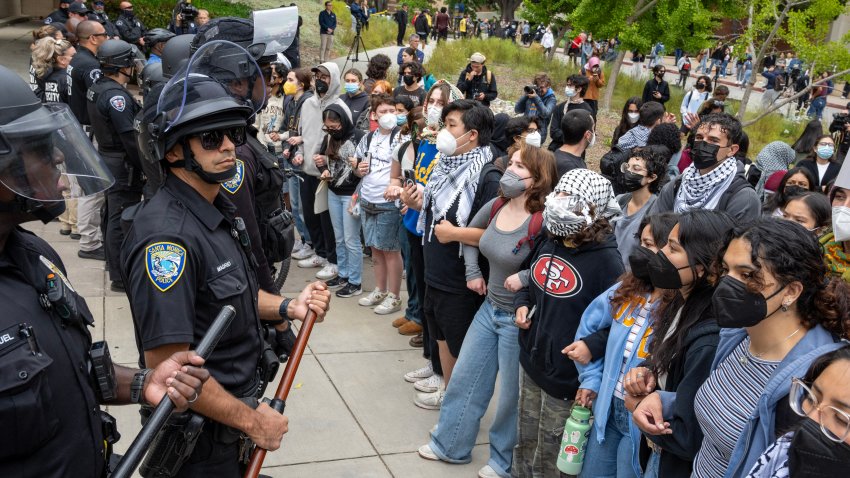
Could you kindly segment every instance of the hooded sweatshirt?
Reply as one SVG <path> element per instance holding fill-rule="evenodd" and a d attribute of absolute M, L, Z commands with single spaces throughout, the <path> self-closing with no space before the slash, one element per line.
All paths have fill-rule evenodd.
<path fill-rule="evenodd" d="M 303 156 L 302 170 L 312 176 L 318 177 L 320 173 L 313 160 L 313 155 L 317 153 L 324 138 L 322 112 L 332 104 L 340 105 L 350 120 L 351 116 L 349 108 L 339 97 L 340 89 L 340 84 L 339 80 L 340 74 L 338 65 L 332 62 L 325 62 L 318 66 L 325 68 L 329 72 L 331 79 L 327 93 L 321 97 L 316 93 L 306 100 L 301 109 L 300 133 L 303 141 L 297 153 Z"/>
<path fill-rule="evenodd" d="M 354 126 L 341 105 L 337 104 L 330 104 L 327 109 L 338 114 L 341 119 L 341 128 L 348 138 L 340 145 L 333 158 L 327 158 L 327 167 L 319 169 L 328 169 L 331 175 L 331 179 L 328 184 L 330 191 L 339 196 L 349 196 L 353 195 L 360 181 L 359 177 L 355 175 L 348 158 L 355 155 L 356 146 L 363 134 L 362 132 L 356 132 Z M 320 154 L 327 155 L 327 142 L 330 137 L 326 135 L 320 148 Z"/>
<path fill-rule="evenodd" d="M 549 395 L 558 399 L 573 400 L 579 387 L 579 375 L 574 362 L 561 352 L 575 337 L 583 313 L 592 301 L 614 284 L 615 280 L 624 271 L 614 236 L 611 235 L 601 242 L 585 244 L 577 248 L 566 247 L 561 239 L 550 237 L 536 241 L 534 249 L 521 266 L 521 270 L 529 270 L 529 285 L 518 291 L 514 299 L 514 308 L 529 307 L 531 328 L 519 332 L 520 352 L 520 362 L 525 372 Z"/>

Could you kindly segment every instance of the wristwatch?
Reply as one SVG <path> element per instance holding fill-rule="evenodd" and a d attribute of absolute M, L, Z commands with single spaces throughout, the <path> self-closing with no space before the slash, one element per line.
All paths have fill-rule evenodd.
<path fill-rule="evenodd" d="M 291 303 L 293 299 L 289 298 L 285 298 L 281 303 L 279 307 L 279 314 L 281 318 L 285 320 L 289 320 L 288 312 L 288 307 L 290 303 Z"/>
<path fill-rule="evenodd" d="M 130 386 L 130 399 L 131 403 L 142 403 L 143 399 L 143 392 L 145 380 L 147 376 L 153 369 L 146 368 L 135 373 Z"/>

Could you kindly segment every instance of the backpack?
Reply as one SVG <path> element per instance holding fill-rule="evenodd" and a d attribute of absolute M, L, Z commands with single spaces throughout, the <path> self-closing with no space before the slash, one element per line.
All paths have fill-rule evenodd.
<path fill-rule="evenodd" d="M 371 144 L 372 139 L 375 135 L 375 131 L 367 133 L 366 151 L 368 152 Z M 391 144 L 400 131 L 400 127 L 397 126 L 392 129 L 389 142 Z"/>
<path fill-rule="evenodd" d="M 528 233 L 526 237 L 520 239 L 512 251 L 513 254 L 518 254 L 523 244 L 529 241 L 529 247 L 533 249 L 535 237 L 541 232 L 543 225 L 543 215 L 541 210 L 537 212 L 533 213 L 527 229 Z M 498 211 L 509 201 L 506 199 L 501 197 L 497 197 L 491 208 L 488 221 L 488 225 L 493 221 Z"/>
<path fill-rule="evenodd" d="M 479 209 L 484 205 L 485 201 L 482 196 L 483 186 L 486 181 L 488 176 L 492 174 L 497 174 L 501 179 L 502 172 L 492 161 L 484 165 L 480 173 L 476 192 L 470 212 L 470 220 Z M 487 201 L 489 201 L 488 197 Z"/>
<path fill-rule="evenodd" d="M 691 63 L 688 59 L 682 66 L 682 70 L 686 72 L 691 70 Z"/>
<path fill-rule="evenodd" d="M 622 164 L 628 161 L 631 149 L 623 149 L 616 145 L 614 145 L 609 152 L 602 156 L 600 160 L 600 173 L 610 181 L 616 195 L 626 192 L 624 182 L 623 174 L 620 169 Z"/>

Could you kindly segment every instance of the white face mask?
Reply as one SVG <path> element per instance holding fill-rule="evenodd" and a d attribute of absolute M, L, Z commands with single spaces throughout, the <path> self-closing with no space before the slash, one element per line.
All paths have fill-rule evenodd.
<path fill-rule="evenodd" d="M 454 156 L 459 146 L 457 140 L 470 133 L 468 131 L 459 138 L 455 138 L 447 129 L 442 129 L 438 134 L 436 138 L 436 149 L 444 156 Z"/>
<path fill-rule="evenodd" d="M 397 126 L 397 116 L 393 113 L 387 113 L 379 117 L 378 123 L 381 128 L 390 130 Z"/>
<path fill-rule="evenodd" d="M 433 128 L 438 127 L 440 122 L 442 111 L 442 107 L 432 106 L 429 105 L 426 120 L 427 125 Z"/>
<path fill-rule="evenodd" d="M 835 240 L 841 242 L 850 240 L 850 208 L 843 206 L 836 206 L 832 208 L 832 224 Z"/>
<path fill-rule="evenodd" d="M 635 124 L 639 119 L 639 113 L 627 113 L 627 118 L 629 123 L 631 124 Z"/>
<path fill-rule="evenodd" d="M 575 88 L 570 87 L 566 87 L 565 90 L 565 95 L 569 98 L 571 98 L 575 96 L 576 95 L 576 91 Z"/>
<path fill-rule="evenodd" d="M 525 140 L 526 144 L 531 146 L 540 147 L 542 143 L 542 137 L 540 131 L 535 131 L 526 135 Z"/>

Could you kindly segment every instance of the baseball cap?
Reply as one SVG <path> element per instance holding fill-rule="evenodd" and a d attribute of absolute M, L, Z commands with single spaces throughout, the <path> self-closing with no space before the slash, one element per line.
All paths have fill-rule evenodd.
<path fill-rule="evenodd" d="M 481 53 L 479 52 L 475 52 L 470 56 L 468 60 L 471 62 L 479 63 L 483 63 L 486 61 L 486 57 Z"/>
<path fill-rule="evenodd" d="M 68 7 L 69 12 L 74 13 L 82 14 L 84 13 L 88 13 L 89 11 L 88 6 L 87 8 L 85 4 L 81 3 L 74 2 Z"/>
<path fill-rule="evenodd" d="M 326 67 L 322 66 L 316 66 L 318 67 L 314 67 L 310 70 L 314 73 L 320 73 L 318 72 L 328 75 L 330 75 L 330 73 Z"/>

